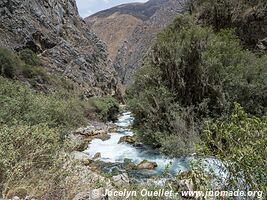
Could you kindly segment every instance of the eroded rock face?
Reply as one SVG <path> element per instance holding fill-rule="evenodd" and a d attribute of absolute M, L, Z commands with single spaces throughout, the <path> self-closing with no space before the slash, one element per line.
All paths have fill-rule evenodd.
<path fill-rule="evenodd" d="M 105 44 L 92 32 L 88 28 L 78 13 L 75 0 L 0 0 L 0 47 L 5 47 L 17 50 L 29 48 L 38 53 L 50 73 L 66 78 L 74 82 L 77 87 L 82 88 L 87 97 L 94 96 L 98 96 L 115 93 L 117 82 L 116 73 L 111 64 L 108 58 Z"/>
<path fill-rule="evenodd" d="M 132 82 L 134 73 L 141 64 L 143 57 L 147 54 L 155 39 L 157 34 L 167 26 L 180 13 L 185 12 L 186 0 L 151 0 L 146 3 L 137 3 L 121 5 L 98 13 L 85 19 L 91 29 L 107 44 L 111 59 L 113 60 L 113 64 L 121 80 L 124 84 L 128 84 Z"/>

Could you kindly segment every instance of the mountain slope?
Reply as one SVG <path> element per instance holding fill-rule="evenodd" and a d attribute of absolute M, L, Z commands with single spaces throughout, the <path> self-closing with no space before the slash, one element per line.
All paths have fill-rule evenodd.
<path fill-rule="evenodd" d="M 0 35 L 1 39 L 0 43 L 0 47 L 6 47 L 18 51 L 22 49 L 29 48 L 40 55 L 44 65 L 51 74 L 55 74 L 59 77 L 64 77 L 75 83 L 75 85 L 83 90 L 86 96 L 113 94 L 116 89 L 117 80 L 115 71 L 108 60 L 105 44 L 94 35 L 87 27 L 85 23 L 79 16 L 75 0 L 44 0 L 40 1 L 36 0 L 25 0 L 21 1 L 17 0 L 5 0 L 0 2 Z"/>
<path fill-rule="evenodd" d="M 235 34 L 241 39 L 241 41 L 245 48 L 255 51 L 261 50 L 266 51 L 267 49 L 267 34 L 267 1 L 263 0 L 245 1 L 247 0 L 226 0 L 222 1 L 218 0 L 206 0 L 202 1 L 195 1 L 193 6 L 199 23 L 213 27 L 214 30 L 218 31 L 221 29 L 230 28 L 235 30 Z"/>
<path fill-rule="evenodd" d="M 110 56 L 113 62 L 113 64 L 119 75 L 123 83 L 126 84 L 131 83 L 133 79 L 133 75 L 140 64 L 142 59 L 146 54 L 151 46 L 157 34 L 171 22 L 176 15 L 184 11 L 184 6 L 186 5 L 185 0 L 151 0 L 145 3 L 140 3 L 124 4 L 95 14 L 85 19 L 89 26 L 102 40 L 106 42 Z"/>

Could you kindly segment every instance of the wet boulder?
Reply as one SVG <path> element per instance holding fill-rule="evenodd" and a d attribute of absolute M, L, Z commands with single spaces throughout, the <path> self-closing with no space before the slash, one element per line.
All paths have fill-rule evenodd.
<path fill-rule="evenodd" d="M 136 170 L 137 168 L 137 166 L 133 163 L 129 163 L 125 166 L 126 170 Z"/>
<path fill-rule="evenodd" d="M 153 169 L 157 167 L 157 163 L 156 162 L 152 162 L 145 160 L 144 160 L 137 165 L 137 169 L 149 169 L 149 170 Z"/>
<path fill-rule="evenodd" d="M 80 140 L 76 142 L 78 143 L 77 144 L 75 148 L 73 149 L 80 152 L 87 150 L 85 149 L 87 149 L 90 142 L 89 140 Z"/>
<path fill-rule="evenodd" d="M 97 152 L 93 157 L 92 159 L 95 160 L 101 158 L 101 153 L 99 152 Z"/>
<path fill-rule="evenodd" d="M 122 143 L 135 144 L 136 142 L 136 137 L 134 136 L 124 136 L 122 137 L 121 137 L 118 143 L 118 144 Z"/>

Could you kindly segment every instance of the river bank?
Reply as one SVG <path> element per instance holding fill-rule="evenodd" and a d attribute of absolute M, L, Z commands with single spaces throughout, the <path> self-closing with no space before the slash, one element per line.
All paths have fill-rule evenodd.
<path fill-rule="evenodd" d="M 177 188 L 183 188 L 186 190 L 193 190 L 194 186 L 192 181 L 189 177 L 190 171 L 190 162 L 197 159 L 193 156 L 172 159 L 162 155 L 156 150 L 137 141 L 127 140 L 122 140 L 122 138 L 128 137 L 132 139 L 135 137 L 134 132 L 131 128 L 134 118 L 130 112 L 123 112 L 119 117 L 116 123 L 112 124 L 113 123 L 92 126 L 75 131 L 74 134 L 81 141 L 85 141 L 86 143 L 80 151 L 74 151 L 72 154 L 74 158 L 80 161 L 83 165 L 87 166 L 89 170 L 110 183 L 109 187 L 120 189 L 125 187 L 130 188 L 132 184 L 147 185 L 145 184 L 157 185 L 162 187 L 166 185 L 166 183 L 172 183 Z M 228 175 L 221 173 L 222 165 L 223 164 L 212 158 L 206 158 L 202 163 L 208 173 L 209 169 L 213 168 L 214 173 L 223 178 L 219 181 L 224 181 Z M 181 180 L 177 182 L 176 177 L 177 175 L 181 176 Z"/>

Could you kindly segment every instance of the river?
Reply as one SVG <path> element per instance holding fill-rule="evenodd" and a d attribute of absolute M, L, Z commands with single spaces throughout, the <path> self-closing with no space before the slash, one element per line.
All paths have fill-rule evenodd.
<path fill-rule="evenodd" d="M 118 127 L 114 132 L 110 133 L 110 140 L 103 141 L 100 139 L 94 139 L 90 144 L 85 152 L 87 154 L 92 157 L 97 153 L 101 153 L 100 160 L 107 164 L 103 168 L 106 172 L 114 173 L 114 171 L 123 171 L 123 164 L 126 159 L 136 164 L 137 164 L 144 160 L 152 161 L 157 163 L 157 167 L 153 170 L 135 170 L 128 172 L 131 175 L 144 179 L 144 177 L 148 178 L 154 176 L 161 176 L 164 171 L 168 166 L 168 171 L 170 175 L 175 175 L 180 172 L 189 170 L 189 163 L 194 159 L 193 156 L 172 159 L 162 155 L 156 150 L 144 145 L 133 145 L 125 143 L 118 143 L 121 137 L 126 136 L 132 136 L 134 135 L 133 131 L 129 128 L 132 124 L 134 119 L 130 112 L 123 112 L 116 123 Z M 222 175 L 221 170 L 221 164 L 217 164 L 219 162 L 211 158 L 207 158 L 205 164 L 205 168 L 208 169 L 213 168 L 213 171 L 217 171 L 217 174 Z"/>

